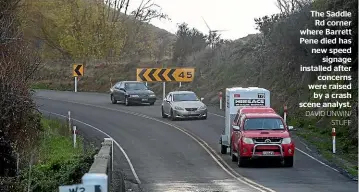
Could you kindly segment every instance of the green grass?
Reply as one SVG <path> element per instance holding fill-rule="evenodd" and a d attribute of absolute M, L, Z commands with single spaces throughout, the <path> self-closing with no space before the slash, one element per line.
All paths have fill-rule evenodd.
<path fill-rule="evenodd" d="M 90 168 L 93 162 L 93 157 L 96 152 L 95 148 L 91 146 L 87 147 L 89 149 L 84 151 L 84 139 L 80 136 L 77 137 L 77 144 L 76 149 L 73 144 L 72 134 L 64 122 L 54 119 L 43 118 L 41 120 L 41 124 L 43 129 L 40 137 L 38 146 L 34 146 L 37 150 L 36 162 L 31 169 L 31 191 L 54 191 L 58 190 L 58 186 L 75 184 L 81 182 L 81 178 Z M 19 178 L 19 183 L 17 191 L 23 191 L 27 186 L 30 169 L 28 168 L 23 170 Z"/>
<path fill-rule="evenodd" d="M 358 168 L 357 164 L 358 154 L 357 148 L 354 146 L 350 148 L 349 153 L 345 148 L 347 147 L 347 143 L 345 143 L 345 138 L 338 138 L 336 142 L 336 154 L 332 154 L 332 138 L 328 132 L 320 131 L 315 128 L 307 128 L 301 129 L 295 133 L 302 138 L 307 142 L 312 144 L 319 152 L 324 158 L 340 167 L 345 170 L 350 174 L 358 178 Z"/>
<path fill-rule="evenodd" d="M 32 85 L 31 83 L 31 88 L 34 89 L 49 89 L 49 85 L 44 83 L 33 83 Z"/>
<path fill-rule="evenodd" d="M 78 136 L 77 137 L 77 146 L 75 149 L 73 145 L 73 140 L 69 132 L 70 132 L 67 126 L 58 120 L 42 118 L 41 123 L 44 130 L 43 135 L 40 144 L 40 156 L 43 161 L 50 162 L 62 160 L 70 159 L 78 155 L 83 153 L 82 148 L 83 150 L 83 138 Z"/>

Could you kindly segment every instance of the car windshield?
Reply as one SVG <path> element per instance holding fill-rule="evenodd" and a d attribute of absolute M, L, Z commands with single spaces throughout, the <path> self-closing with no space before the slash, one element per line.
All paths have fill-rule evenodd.
<path fill-rule="evenodd" d="M 173 97 L 173 101 L 198 101 L 198 100 L 197 96 L 193 93 L 183 93 L 179 94 L 174 94 Z"/>
<path fill-rule="evenodd" d="M 280 118 L 249 118 L 245 120 L 244 126 L 244 130 L 284 130 L 284 126 Z"/>
<path fill-rule="evenodd" d="M 146 84 L 140 83 L 126 83 L 125 85 L 125 89 L 128 90 L 145 90 L 149 89 L 144 85 Z"/>

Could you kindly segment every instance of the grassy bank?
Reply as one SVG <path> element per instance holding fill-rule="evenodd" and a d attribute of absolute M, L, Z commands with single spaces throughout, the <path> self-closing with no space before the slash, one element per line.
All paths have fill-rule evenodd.
<path fill-rule="evenodd" d="M 63 122 L 54 119 L 42 118 L 41 122 L 43 130 L 38 146 L 34 146 L 35 151 L 32 161 L 34 162 L 32 167 L 21 171 L 19 178 L 20 184 L 15 191 L 24 191 L 28 186 L 30 182 L 31 191 L 57 191 L 60 185 L 67 185 L 81 183 L 81 178 L 89 169 L 93 161 L 93 158 L 95 151 L 93 147 L 89 147 L 85 151 L 83 138 L 78 137 L 77 142 L 78 146 L 74 149 L 72 138 L 67 127 Z"/>
<path fill-rule="evenodd" d="M 296 135 L 300 136 L 306 143 L 310 143 L 311 147 L 314 147 L 320 154 L 322 156 L 327 160 L 332 163 L 336 165 L 352 176 L 358 178 L 358 164 L 357 166 L 358 155 L 357 146 L 353 145 L 349 145 L 345 137 L 342 137 L 340 133 L 341 132 L 337 133 L 336 146 L 336 154 L 332 154 L 332 139 L 331 134 L 326 131 L 322 131 L 314 127 L 310 128 L 306 128 L 298 129 Z"/>

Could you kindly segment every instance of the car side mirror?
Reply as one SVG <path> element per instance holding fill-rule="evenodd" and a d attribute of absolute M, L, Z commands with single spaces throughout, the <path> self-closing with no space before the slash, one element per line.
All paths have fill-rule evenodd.
<path fill-rule="evenodd" d="M 239 126 L 233 125 L 232 127 L 234 131 L 239 131 L 240 130 Z"/>
<path fill-rule="evenodd" d="M 199 99 L 202 101 L 205 99 L 203 97 Z"/>

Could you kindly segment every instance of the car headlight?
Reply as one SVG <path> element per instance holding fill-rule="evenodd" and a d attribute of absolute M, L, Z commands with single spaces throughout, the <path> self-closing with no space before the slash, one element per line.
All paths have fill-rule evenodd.
<path fill-rule="evenodd" d="M 206 108 L 206 106 L 202 106 L 197 109 L 199 110 L 205 110 Z"/>
<path fill-rule="evenodd" d="M 155 94 L 150 94 L 149 97 L 155 97 Z"/>
<path fill-rule="evenodd" d="M 283 144 L 290 144 L 291 142 L 291 138 L 283 138 L 282 143 Z"/>
<path fill-rule="evenodd" d="M 175 105 L 174 109 L 179 110 L 183 110 L 183 108 L 176 106 Z"/>
<path fill-rule="evenodd" d="M 244 137 L 243 140 L 244 143 L 249 144 L 254 144 L 253 140 L 251 139 L 253 138 L 248 138 Z"/>
<path fill-rule="evenodd" d="M 139 95 L 128 95 L 131 97 L 139 97 Z"/>

